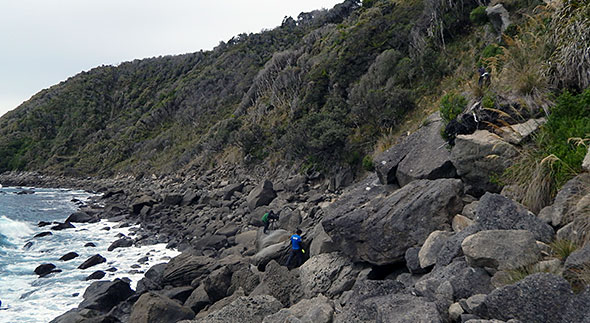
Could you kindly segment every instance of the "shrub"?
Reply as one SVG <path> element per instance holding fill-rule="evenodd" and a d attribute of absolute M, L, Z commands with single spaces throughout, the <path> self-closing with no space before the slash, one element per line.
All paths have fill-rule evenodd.
<path fill-rule="evenodd" d="M 471 11 L 469 17 L 471 22 L 476 25 L 482 25 L 488 22 L 488 17 L 486 11 L 485 12 L 486 8 L 485 6 L 479 6 Z"/>
<path fill-rule="evenodd" d="M 371 155 L 367 155 L 363 158 L 362 163 L 363 170 L 364 169 L 368 171 L 372 171 L 375 169 L 372 156 Z"/>
<path fill-rule="evenodd" d="M 450 122 L 450 121 L 455 119 L 465 108 L 467 104 L 467 101 L 465 97 L 456 93 L 453 92 L 446 94 L 441 98 L 440 109 L 441 116 L 446 123 Z"/>

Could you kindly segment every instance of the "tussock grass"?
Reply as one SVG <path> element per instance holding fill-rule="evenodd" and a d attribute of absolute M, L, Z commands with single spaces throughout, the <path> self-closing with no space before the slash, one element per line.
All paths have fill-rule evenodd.
<path fill-rule="evenodd" d="M 551 248 L 553 256 L 554 256 L 562 261 L 565 261 L 569 255 L 578 249 L 578 245 L 570 240 L 564 239 L 557 239 L 552 242 L 549 245 Z"/>

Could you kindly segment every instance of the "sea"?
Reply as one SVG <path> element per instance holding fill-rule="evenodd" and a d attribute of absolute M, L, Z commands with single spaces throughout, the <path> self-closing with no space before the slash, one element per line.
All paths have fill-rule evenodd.
<path fill-rule="evenodd" d="M 0 187 L 0 323 L 32 323 L 47 322 L 75 307 L 83 300 L 82 296 L 85 290 L 92 282 L 84 279 L 97 270 L 105 271 L 107 275 L 101 280 L 110 280 L 127 277 L 131 280 L 131 286 L 134 290 L 137 283 L 151 266 L 165 262 L 180 253 L 176 250 L 166 249 L 164 244 L 124 248 L 107 251 L 111 243 L 120 238 L 122 234 L 133 238 L 134 227 L 124 227 L 117 223 L 104 220 L 91 224 L 74 223 L 75 228 L 57 231 L 49 230 L 51 226 L 41 227 L 36 226 L 41 221 L 62 222 L 72 213 L 77 211 L 82 204 L 88 203 L 93 194 L 78 190 L 12 187 Z M 51 263 L 63 271 L 41 278 L 34 273 L 35 267 L 45 263 Z M 83 262 L 95 254 L 99 254 L 106 258 L 107 262 L 82 270 L 76 268 Z M 68 252 L 77 252 L 80 256 L 68 261 L 62 261 L 58 259 Z M 53 235 L 37 238 L 33 238 L 37 233 L 51 231 Z M 96 247 L 84 247 L 89 242 L 95 243 Z M 149 260 L 141 263 L 137 261 L 147 256 Z M 17 194 L 26 190 L 33 194 Z"/>

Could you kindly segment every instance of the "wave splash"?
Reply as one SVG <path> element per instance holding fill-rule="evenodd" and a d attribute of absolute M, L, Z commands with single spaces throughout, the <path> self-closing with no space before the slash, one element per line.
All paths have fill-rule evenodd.
<path fill-rule="evenodd" d="M 28 223 L 12 220 L 4 216 L 0 216 L 0 246 L 14 246 L 14 240 L 20 239 L 25 237 L 29 237 L 33 232 Z"/>

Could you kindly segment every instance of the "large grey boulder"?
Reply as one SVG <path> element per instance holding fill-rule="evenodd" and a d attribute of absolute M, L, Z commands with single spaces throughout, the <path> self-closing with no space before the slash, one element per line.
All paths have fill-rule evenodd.
<path fill-rule="evenodd" d="M 78 266 L 78 269 L 86 269 L 99 264 L 102 263 L 106 262 L 106 258 L 103 257 L 99 254 L 97 254 L 92 256 Z"/>
<path fill-rule="evenodd" d="M 270 261 L 275 260 L 281 263 L 285 262 L 290 249 L 290 241 L 283 241 L 285 242 L 275 244 L 267 247 L 259 251 L 253 256 L 251 258 L 251 262 L 256 266 L 262 270 Z"/>
<path fill-rule="evenodd" d="M 147 271 L 142 279 L 137 282 L 136 292 L 141 295 L 144 292 L 151 290 L 157 290 L 162 289 L 163 274 L 167 264 L 162 262 L 161 264 L 157 264 L 153 266 Z"/>
<path fill-rule="evenodd" d="M 275 199 L 277 195 L 273 188 L 272 182 L 265 180 L 252 190 L 246 198 L 248 206 L 251 212 L 258 207 L 264 205 L 268 205 Z"/>
<path fill-rule="evenodd" d="M 344 299 L 343 309 L 334 315 L 334 322 L 376 322 L 377 318 L 380 314 L 377 309 L 376 304 L 380 302 L 383 297 L 394 294 L 399 293 L 404 291 L 404 286 L 402 283 L 390 280 L 383 280 L 379 281 L 369 280 L 360 280 L 356 282 L 351 291 L 347 292 L 349 295 Z"/>
<path fill-rule="evenodd" d="M 194 318 L 195 314 L 190 308 L 182 306 L 173 300 L 158 294 L 149 292 L 142 295 L 133 306 L 130 317 L 129 322 L 140 323 L 150 323 L 154 322 L 169 323 L 174 323 L 181 320 Z"/>
<path fill-rule="evenodd" d="M 332 252 L 337 251 L 337 247 L 332 240 L 329 235 L 325 232 L 320 222 L 314 228 L 312 236 L 312 241 L 309 248 L 310 256 L 311 257 L 324 253 L 328 253 Z"/>
<path fill-rule="evenodd" d="M 495 268 L 501 270 L 515 269 L 538 262 L 541 256 L 541 254 L 534 238 L 533 234 L 525 230 L 488 230 L 479 232 L 467 237 L 462 244 L 462 250 L 466 257 L 468 264 L 473 267 L 484 267 Z"/>
<path fill-rule="evenodd" d="M 88 309 L 97 310 L 103 312 L 107 312 L 116 305 L 130 297 L 134 292 L 130 287 L 129 282 L 117 278 L 112 281 L 98 281 L 91 284 L 85 291 L 83 295 L 84 300 L 79 304 L 78 308 L 83 309 Z"/>
<path fill-rule="evenodd" d="M 191 282 L 196 278 L 204 276 L 210 272 L 209 267 L 211 263 L 211 258 L 200 256 L 195 256 L 187 252 L 185 252 L 173 258 L 172 258 L 166 266 L 162 278 L 162 284 L 169 284 L 175 286 L 184 286 L 191 285 Z"/>
<path fill-rule="evenodd" d="M 389 149 L 377 157 L 375 160 L 376 171 L 382 184 L 389 184 L 396 183 L 403 186 L 414 180 L 421 179 L 427 179 L 450 178 L 455 177 L 456 172 L 450 160 L 450 153 L 446 148 L 446 144 L 440 135 L 440 130 L 443 125 L 442 119 L 440 117 L 438 112 L 429 117 L 421 128 L 406 138 L 399 144 Z"/>
<path fill-rule="evenodd" d="M 267 266 L 262 278 L 262 284 L 266 287 L 262 290 L 266 290 L 265 294 L 271 295 L 285 306 L 287 307 L 298 302 L 303 296 L 300 277 L 299 270 L 290 270 L 286 267 L 280 265 L 274 261 L 271 261 Z M 256 294 L 256 290 L 252 292 L 252 296 Z"/>
<path fill-rule="evenodd" d="M 268 295 L 260 295 L 256 296 L 243 296 L 238 298 L 228 305 L 219 310 L 209 314 L 206 317 L 191 321 L 182 321 L 178 323 L 261 323 L 265 317 L 273 314 L 277 312 L 283 307 L 281 303 L 273 297 Z"/>
<path fill-rule="evenodd" d="M 278 230 L 273 230 L 268 232 L 268 234 L 264 234 L 262 230 L 258 230 L 257 235 L 256 242 L 257 252 L 269 246 L 287 241 L 290 239 L 291 234 L 285 230 L 281 229 L 276 229 Z"/>
<path fill-rule="evenodd" d="M 431 232 L 437 230 L 450 230 L 450 222 L 452 217 L 462 209 L 461 195 L 463 186 L 460 180 L 454 179 L 441 179 L 437 180 L 420 180 L 414 181 L 388 196 L 379 196 L 360 205 L 356 205 L 355 196 L 342 196 L 341 199 L 351 203 L 335 203 L 326 209 L 328 214 L 322 222 L 324 229 L 341 251 L 353 258 L 354 261 L 364 261 L 377 265 L 383 265 L 395 263 L 403 260 L 406 250 L 411 247 L 422 244 Z"/>
<path fill-rule="evenodd" d="M 494 6 L 486 8 L 486 13 L 488 16 L 488 18 L 496 30 L 499 34 L 503 33 L 505 30 L 511 23 L 509 16 L 509 12 L 506 10 L 502 4 L 497 4 Z"/>
<path fill-rule="evenodd" d="M 507 167 L 511 165 L 513 159 L 518 153 L 515 147 L 504 141 L 498 136 L 485 130 L 477 130 L 473 134 L 465 135 L 458 135 L 455 140 L 455 145 L 451 151 L 451 160 L 458 174 L 468 186 L 468 190 L 470 194 L 480 195 L 487 191 L 494 192 L 500 192 L 500 186 L 490 181 L 491 175 L 496 174 L 501 174 Z"/>
<path fill-rule="evenodd" d="M 531 232 L 536 240 L 542 241 L 548 243 L 553 240 L 554 232 L 553 228 L 545 223 L 530 212 L 522 205 L 507 198 L 499 194 L 491 193 L 486 193 L 480 200 L 477 207 L 475 223 L 481 230 L 527 230 Z"/>
<path fill-rule="evenodd" d="M 267 316 L 263 321 L 263 323 L 283 323 L 287 322 L 308 323 L 331 323 L 333 318 L 334 306 L 331 300 L 322 295 L 319 295 L 311 299 L 304 299 L 289 308 L 282 309 L 277 313 Z"/>
<path fill-rule="evenodd" d="M 87 214 L 89 213 L 83 212 L 75 212 L 70 215 L 64 222 L 85 223 L 92 223 L 99 222 L 99 219 L 95 216 Z"/>
<path fill-rule="evenodd" d="M 435 264 L 439 252 L 444 245 L 452 234 L 452 232 L 446 231 L 441 231 L 437 230 L 432 232 L 428 237 L 420 249 L 418 254 L 420 266 L 423 268 L 427 268 Z"/>
<path fill-rule="evenodd" d="M 311 298 L 321 294 L 333 298 L 345 291 L 351 289 L 361 268 L 360 266 L 353 264 L 349 258 L 338 252 L 326 253 L 315 256 L 311 258 L 307 261 L 299 268 L 301 285 L 305 298 Z"/>
<path fill-rule="evenodd" d="M 554 226 L 561 226 L 566 224 L 572 220 L 572 213 L 576 210 L 576 205 L 580 199 L 590 191 L 590 174 L 586 173 L 583 173 L 568 181 L 559 191 L 556 196 L 552 205 L 545 207 L 538 216 L 548 223 L 552 224 Z"/>
<path fill-rule="evenodd" d="M 198 313 L 207 306 L 211 304 L 211 301 L 203 285 L 201 283 L 191 294 L 184 303 L 184 306 L 188 307 L 192 309 L 194 313 Z"/>
<path fill-rule="evenodd" d="M 479 316 L 507 321 L 511 319 L 516 319 L 522 322 L 532 323 L 557 322 L 581 322 L 568 319 L 577 316 L 576 312 L 589 312 L 587 304 L 577 309 L 568 308 L 575 298 L 568 282 L 561 277 L 547 273 L 537 273 L 527 277 L 513 285 L 508 285 L 495 290 L 487 296 L 484 302 L 486 313 L 478 313 Z"/>
<path fill-rule="evenodd" d="M 590 244 L 586 244 L 581 248 L 571 253 L 567 258 L 564 264 L 564 277 L 568 278 L 572 282 L 578 286 L 581 282 L 581 278 L 583 278 L 585 274 L 590 276 Z"/>
<path fill-rule="evenodd" d="M 232 273 L 227 265 L 223 267 L 215 270 L 210 274 L 203 280 L 203 286 L 209 297 L 212 302 L 213 303 L 227 296 L 227 291 L 231 283 Z"/>
<path fill-rule="evenodd" d="M 142 196 L 136 198 L 132 201 L 131 206 L 131 212 L 134 214 L 139 214 L 144 207 L 150 207 L 154 205 L 157 201 L 153 198 L 150 196 L 146 195 L 142 195 Z"/>

